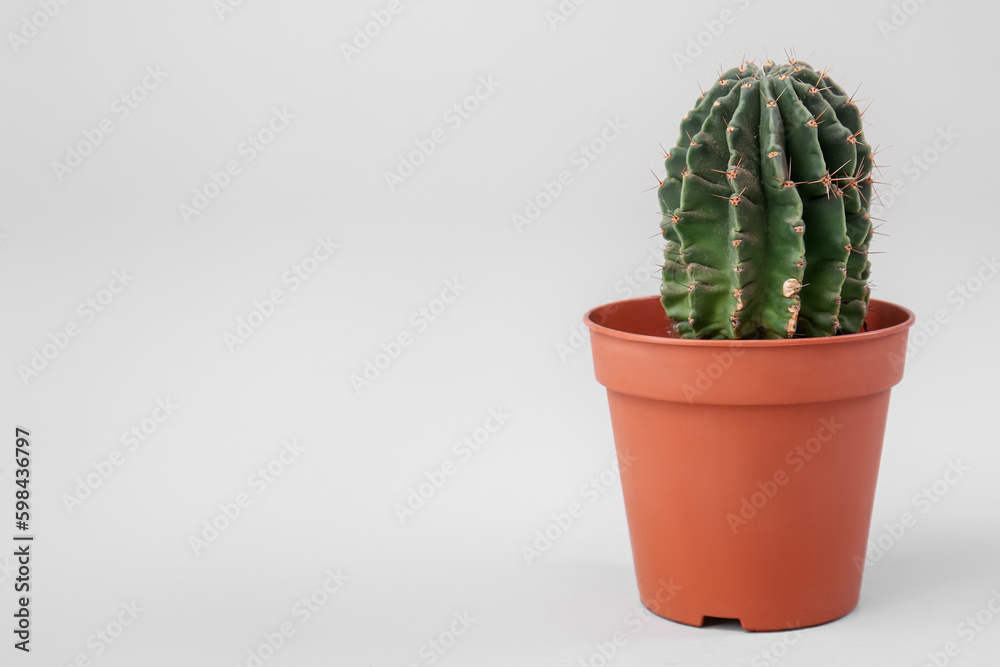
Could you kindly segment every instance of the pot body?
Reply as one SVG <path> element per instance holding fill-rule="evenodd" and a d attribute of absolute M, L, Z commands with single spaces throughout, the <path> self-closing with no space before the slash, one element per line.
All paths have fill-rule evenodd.
<path fill-rule="evenodd" d="M 820 624 L 846 615 L 858 602 L 891 387 L 902 379 L 908 331 L 915 318 L 909 310 L 873 299 L 865 333 L 827 338 L 774 341 L 704 341 L 670 338 L 670 325 L 656 296 L 613 303 L 591 310 L 584 319 L 590 328 L 597 379 L 607 388 L 640 597 L 654 614 L 699 627 L 706 617 L 738 619 L 746 630 L 783 630 Z"/>

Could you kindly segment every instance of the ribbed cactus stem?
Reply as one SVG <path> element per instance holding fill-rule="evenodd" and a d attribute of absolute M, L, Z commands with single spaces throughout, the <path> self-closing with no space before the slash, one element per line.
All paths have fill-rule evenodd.
<path fill-rule="evenodd" d="M 854 102 L 829 77 L 798 61 L 780 65 L 745 63 L 722 74 L 683 119 L 679 140 L 666 159 L 666 176 L 659 189 L 662 234 L 666 242 L 661 295 L 667 314 L 675 321 L 678 336 L 715 339 L 771 339 L 798 336 L 827 336 L 860 331 L 868 310 L 870 265 L 867 254 L 872 232 L 869 209 L 872 192 L 872 152 L 864 137 L 861 115 Z"/>

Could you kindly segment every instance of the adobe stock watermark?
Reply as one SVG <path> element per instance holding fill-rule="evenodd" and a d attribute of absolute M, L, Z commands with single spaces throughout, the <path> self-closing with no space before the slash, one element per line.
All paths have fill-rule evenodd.
<path fill-rule="evenodd" d="M 364 389 L 373 385 L 393 363 L 398 360 L 406 349 L 450 308 L 467 289 L 467 285 L 463 284 L 459 276 L 445 281 L 439 295 L 411 313 L 408 319 L 409 329 L 402 330 L 388 341 L 380 344 L 380 351 L 370 357 L 365 359 L 361 371 L 350 375 L 350 384 L 359 397 Z"/>
<path fill-rule="evenodd" d="M 983 606 L 966 616 L 955 628 L 954 633 L 958 638 L 948 641 L 939 649 L 927 652 L 927 659 L 921 667 L 945 667 L 961 654 L 964 647 L 972 644 L 980 634 L 986 630 L 1000 614 L 1000 590 L 995 586 L 988 592 L 990 596 Z M 962 640 L 960 644 L 958 639 Z"/>
<path fill-rule="evenodd" d="M 72 0 L 37 0 L 38 10 L 23 16 L 18 30 L 8 32 L 8 40 L 15 55 L 32 40 L 62 12 L 63 7 L 69 4 Z"/>
<path fill-rule="evenodd" d="M 621 474 L 632 466 L 638 459 L 626 451 L 617 455 L 612 465 L 591 477 L 580 486 L 578 492 L 579 500 L 571 501 L 564 510 L 549 515 L 551 520 L 544 528 L 536 529 L 533 542 L 522 545 L 520 551 L 529 567 L 539 558 L 548 551 L 574 526 L 587 510 L 610 490 L 620 486 Z"/>
<path fill-rule="evenodd" d="M 902 2 L 893 4 L 889 13 L 888 17 L 878 18 L 876 25 L 884 41 L 888 41 L 892 35 L 897 32 L 911 20 L 929 0 L 903 0 Z"/>
<path fill-rule="evenodd" d="M 74 338 L 78 337 L 85 326 L 93 322 L 99 314 L 103 313 L 131 283 L 134 278 L 125 267 L 119 270 L 114 270 L 106 286 L 84 299 L 77 305 L 76 312 L 80 319 L 72 318 L 55 331 L 48 334 L 47 341 L 31 350 L 29 360 L 17 366 L 17 372 L 25 386 L 50 366 L 68 347 Z"/>
<path fill-rule="evenodd" d="M 405 500 L 394 504 L 393 509 L 401 525 L 418 511 L 443 488 L 446 482 L 458 472 L 462 463 L 466 463 L 472 459 L 474 455 L 487 445 L 495 434 L 512 418 L 501 406 L 496 408 L 490 408 L 486 419 L 477 427 L 454 442 L 448 456 L 434 469 L 424 474 L 424 479 L 416 485 L 409 488 Z"/>
<path fill-rule="evenodd" d="M 799 472 L 821 452 L 824 445 L 830 443 L 843 426 L 834 416 L 822 419 L 815 435 L 807 439 L 804 443 L 794 446 L 785 453 L 784 460 L 789 469 L 779 468 L 769 478 L 757 482 L 755 491 L 740 498 L 739 508 L 726 514 L 725 519 L 734 535 L 762 511 L 784 486 L 790 482 L 794 474 Z"/>
<path fill-rule="evenodd" d="M 904 511 L 894 520 L 882 523 L 882 533 L 869 539 L 865 556 L 854 556 L 854 564 L 859 573 L 882 559 L 895 545 L 899 543 L 910 530 L 916 526 L 921 516 L 929 514 L 957 483 L 962 480 L 971 469 L 959 460 L 948 461 L 948 467 L 940 477 L 924 487 L 912 496 L 911 503 L 914 511 Z"/>
<path fill-rule="evenodd" d="M 403 0 L 389 0 L 383 8 L 371 10 L 369 19 L 361 25 L 355 27 L 350 41 L 341 41 L 339 47 L 347 64 L 351 64 L 354 58 L 358 56 L 371 45 L 407 6 L 411 4 L 411 0 L 406 0 L 404 5 Z"/>
<path fill-rule="evenodd" d="M 632 632 L 629 633 L 622 629 L 616 631 L 604 641 L 595 643 L 594 650 L 588 657 L 579 660 L 580 667 L 607 667 L 628 643 L 631 637 L 637 635 L 650 621 L 655 619 L 654 615 L 645 607 L 640 604 L 636 605 L 626 613 L 622 621 L 623 626 Z M 659 580 L 657 589 L 653 599 L 644 602 L 655 612 L 675 597 L 682 587 L 671 578 L 667 581 Z"/>
<path fill-rule="evenodd" d="M 648 248 L 649 256 L 644 262 L 625 274 L 614 284 L 613 293 L 621 300 L 628 299 L 640 294 L 650 287 L 654 276 L 658 285 L 662 269 L 663 253 L 662 247 L 657 246 Z M 586 346 L 589 341 L 589 329 L 583 322 L 569 328 L 569 333 L 567 337 L 555 343 L 554 347 L 557 355 L 563 363 Z M 614 308 L 610 306 L 604 312 L 613 312 Z"/>
<path fill-rule="evenodd" d="M 806 631 L 801 629 L 797 629 L 783 634 L 769 645 L 757 652 L 750 660 L 751 667 L 772 667 L 777 664 L 788 654 L 791 647 L 795 646 L 804 635 Z"/>
<path fill-rule="evenodd" d="M 287 292 L 280 287 L 271 288 L 262 298 L 255 300 L 248 313 L 239 317 L 233 331 L 226 331 L 222 336 L 223 342 L 231 354 L 248 341 L 261 327 L 275 315 L 280 307 L 287 303 L 289 295 L 300 289 L 333 255 L 340 246 L 328 236 L 318 237 L 312 249 L 301 259 L 295 262 L 282 273 L 281 284 L 287 287 Z"/>
<path fill-rule="evenodd" d="M 548 23 L 551 30 L 555 32 L 561 24 L 565 23 L 575 14 L 579 7 L 585 4 L 589 0 L 559 0 L 558 4 L 554 8 L 545 10 L 545 18 Z"/>
<path fill-rule="evenodd" d="M 543 179 L 540 183 L 540 189 L 536 194 L 525 199 L 525 206 L 519 211 L 511 214 L 510 221 L 515 230 L 519 234 L 538 221 L 545 210 L 549 209 L 568 187 L 574 184 L 578 175 L 584 172 L 619 139 L 629 126 L 618 117 L 605 119 L 604 126 L 593 138 L 582 144 L 570 155 L 569 166 L 559 170 L 551 179 Z"/>
<path fill-rule="evenodd" d="M 436 127 L 426 135 L 414 140 L 414 149 L 397 155 L 397 168 L 393 171 L 384 171 L 384 178 L 390 192 L 394 192 L 422 166 L 449 138 L 449 132 L 457 131 L 503 84 L 495 80 L 492 75 L 481 75 L 478 80 L 476 87 L 471 93 L 449 107 L 442 114 L 443 126 Z"/>
<path fill-rule="evenodd" d="M 156 399 L 154 407 L 148 415 L 121 433 L 120 440 L 123 448 L 112 450 L 107 457 L 91 464 L 92 469 L 82 476 L 77 476 L 72 492 L 62 494 L 61 499 L 68 514 L 71 515 L 100 488 L 107 482 L 125 462 L 129 455 L 138 451 L 180 407 L 168 396 Z"/>
<path fill-rule="evenodd" d="M 66 667 L 91 667 L 94 663 L 94 659 L 103 656 L 135 623 L 146 610 L 133 600 L 120 603 L 119 608 L 107 623 L 86 637 L 85 643 L 86 649 L 76 654 L 73 659 L 66 663 Z"/>
<path fill-rule="evenodd" d="M 220 22 L 224 22 L 227 16 L 238 9 L 244 4 L 245 0 L 213 0 L 213 4 L 212 6 Z"/>
<path fill-rule="evenodd" d="M 912 361 L 952 320 L 953 314 L 959 312 L 980 294 L 983 290 L 1000 272 L 1000 265 L 995 254 L 988 257 L 983 256 L 975 272 L 964 280 L 956 284 L 946 295 L 946 301 L 949 307 L 938 307 L 931 318 L 919 318 L 908 336 L 906 350 L 903 356 L 893 353 L 889 358 L 892 368 L 896 371 L 907 362 Z"/>
<path fill-rule="evenodd" d="M 722 377 L 745 352 L 746 346 L 743 341 L 737 340 L 731 345 L 726 346 L 724 350 L 713 353 L 713 361 L 704 368 L 699 369 L 693 384 L 685 383 L 682 388 L 683 395 L 689 404 L 693 404 L 696 398 L 701 396 L 712 387 L 717 380 Z"/>
<path fill-rule="evenodd" d="M 293 465 L 306 450 L 306 445 L 300 445 L 294 438 L 283 442 L 280 452 L 265 465 L 260 466 L 247 477 L 246 482 L 248 489 L 239 492 L 229 500 L 224 501 L 217 506 L 218 512 L 203 521 L 199 530 L 188 537 L 188 543 L 196 557 L 200 555 L 212 545 L 243 516 L 252 505 L 255 499 L 272 487 L 291 465 Z"/>
<path fill-rule="evenodd" d="M 422 662 L 411 662 L 407 667 L 429 667 L 435 664 L 479 621 L 473 617 L 468 610 L 453 613 L 453 619 L 445 629 L 422 644 L 417 650 L 417 654 Z"/>
<path fill-rule="evenodd" d="M 192 199 L 179 204 L 178 209 L 181 218 L 185 223 L 189 223 L 208 209 L 233 182 L 235 178 L 242 174 L 245 167 L 253 162 L 265 151 L 272 146 L 274 141 L 289 128 L 296 116 L 283 107 L 273 109 L 271 117 L 256 131 L 248 135 L 237 145 L 236 156 L 226 161 L 219 171 L 210 170 L 204 183 L 192 189 Z"/>
<path fill-rule="evenodd" d="M 721 9 L 714 16 L 704 19 L 701 23 L 701 29 L 695 28 L 697 32 L 688 36 L 686 45 L 683 50 L 674 50 L 673 55 L 673 60 L 678 72 L 683 72 L 686 67 L 692 64 L 704 54 L 724 33 L 728 27 L 736 23 L 739 13 L 749 8 L 752 0 L 730 0 L 730 4 L 734 5 L 736 9 L 726 8 Z"/>
<path fill-rule="evenodd" d="M 299 628 L 306 624 L 320 612 L 343 587 L 350 577 L 342 573 L 340 567 L 326 570 L 323 581 L 311 591 L 293 604 L 289 612 L 290 619 L 286 619 L 277 624 L 271 631 L 264 632 L 261 636 L 261 641 L 247 650 L 245 660 L 241 663 L 246 667 L 260 667 L 273 658 L 296 633 Z"/>
<path fill-rule="evenodd" d="M 912 185 L 918 182 L 933 166 L 947 152 L 961 139 L 961 135 L 954 131 L 951 126 L 937 128 L 935 137 L 928 146 L 919 152 L 913 153 L 901 166 L 902 174 L 907 177 L 906 181 L 900 178 L 893 179 L 878 189 L 877 195 L 871 205 L 871 213 L 873 217 L 879 217 L 901 197 L 907 193 Z"/>
<path fill-rule="evenodd" d="M 66 145 L 62 162 L 55 160 L 50 164 L 54 174 L 60 183 L 82 165 L 87 157 L 93 154 L 108 137 L 148 99 L 151 93 L 159 88 L 168 75 L 157 65 L 151 65 L 146 67 L 141 79 L 127 91 L 116 97 L 110 105 L 110 114 L 102 118 L 92 127 L 85 128 L 76 142 Z"/>

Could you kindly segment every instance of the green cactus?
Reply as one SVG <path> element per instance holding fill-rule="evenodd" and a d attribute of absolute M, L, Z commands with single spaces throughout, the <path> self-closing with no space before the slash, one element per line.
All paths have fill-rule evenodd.
<path fill-rule="evenodd" d="M 868 247 L 871 240 L 872 151 L 864 136 L 861 113 L 851 97 L 825 74 L 794 60 L 778 65 L 768 61 L 761 66 L 747 62 L 722 74 L 681 122 L 679 141 L 666 157 L 666 175 L 658 190 L 662 214 L 661 231 L 666 243 L 660 298 L 680 337 L 706 339 L 771 339 L 855 333 L 862 329 L 870 298 Z"/>

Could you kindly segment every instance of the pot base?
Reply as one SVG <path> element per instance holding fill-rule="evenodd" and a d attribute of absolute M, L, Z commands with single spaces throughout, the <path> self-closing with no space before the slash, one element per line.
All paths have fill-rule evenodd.
<path fill-rule="evenodd" d="M 794 616 L 776 614 L 771 610 L 760 610 L 756 613 L 746 614 L 739 618 L 709 614 L 703 614 L 680 608 L 660 604 L 654 599 L 648 602 L 643 599 L 643 605 L 652 613 L 662 618 L 693 627 L 704 627 L 706 619 L 737 621 L 746 632 L 766 632 L 794 630 L 821 625 L 844 617 L 857 606 L 858 601 L 857 597 L 851 604 L 837 608 L 813 611 L 806 613 L 799 613 Z"/>

